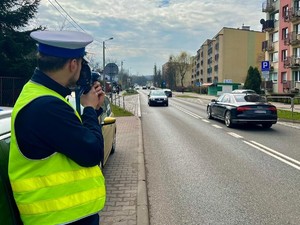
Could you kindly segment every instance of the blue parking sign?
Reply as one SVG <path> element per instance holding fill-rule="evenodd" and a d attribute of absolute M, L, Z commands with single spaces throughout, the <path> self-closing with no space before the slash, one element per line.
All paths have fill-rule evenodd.
<path fill-rule="evenodd" d="M 269 71 L 270 69 L 270 65 L 269 61 L 262 61 L 261 64 L 261 71 Z"/>

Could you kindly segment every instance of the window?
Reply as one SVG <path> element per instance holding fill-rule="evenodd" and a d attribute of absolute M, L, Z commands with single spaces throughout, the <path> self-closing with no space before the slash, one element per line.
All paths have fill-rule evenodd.
<path fill-rule="evenodd" d="M 274 32 L 276 33 L 272 33 L 270 37 L 271 41 L 274 42 L 278 42 L 278 32 Z"/>
<path fill-rule="evenodd" d="M 282 72 L 281 75 L 281 81 L 282 83 L 286 83 L 287 79 L 287 73 L 286 72 Z"/>
<path fill-rule="evenodd" d="M 293 71 L 293 81 L 298 82 L 300 82 L 300 71 Z"/>
<path fill-rule="evenodd" d="M 231 102 L 230 101 L 230 96 L 229 95 L 225 95 L 223 99 L 222 98 L 222 102 L 227 103 Z"/>
<path fill-rule="evenodd" d="M 282 14 L 283 18 L 288 18 L 288 5 L 287 5 L 283 7 L 282 10 Z"/>
<path fill-rule="evenodd" d="M 278 21 L 279 19 L 279 12 L 274 12 L 276 13 L 270 14 L 270 20 L 274 20 L 274 22 Z"/>
<path fill-rule="evenodd" d="M 274 72 L 270 74 L 270 80 L 274 81 L 273 82 L 273 83 L 277 83 L 278 75 L 278 73 L 276 72 Z"/>
<path fill-rule="evenodd" d="M 297 12 L 298 11 L 300 7 L 299 0 L 295 0 L 294 3 L 294 8 Z"/>
<path fill-rule="evenodd" d="M 283 28 L 282 31 L 282 40 L 284 40 L 288 38 L 288 28 Z"/>
<path fill-rule="evenodd" d="M 275 52 L 270 54 L 270 58 L 272 62 L 278 62 L 278 52 Z"/>
<path fill-rule="evenodd" d="M 281 57 L 281 61 L 285 61 L 287 57 L 287 49 L 283 50 L 282 49 Z"/>
<path fill-rule="evenodd" d="M 300 34 L 300 24 L 298 24 L 294 26 L 294 31 L 297 33 L 295 34 Z"/>
<path fill-rule="evenodd" d="M 294 48 L 293 51 L 293 56 L 297 58 L 300 58 L 300 48 Z"/>

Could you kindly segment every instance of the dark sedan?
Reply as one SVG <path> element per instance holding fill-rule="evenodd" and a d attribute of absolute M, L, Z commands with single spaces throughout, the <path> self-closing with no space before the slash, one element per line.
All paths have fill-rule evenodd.
<path fill-rule="evenodd" d="M 149 106 L 156 105 L 161 105 L 168 106 L 168 98 L 163 90 L 151 90 L 148 96 L 148 104 Z"/>
<path fill-rule="evenodd" d="M 172 97 L 172 91 L 169 89 L 163 89 L 165 93 L 167 96 L 168 97 Z"/>
<path fill-rule="evenodd" d="M 207 115 L 209 119 L 219 119 L 224 121 L 227 127 L 232 127 L 236 124 L 245 124 L 243 123 L 260 124 L 264 128 L 269 128 L 277 122 L 277 110 L 275 106 L 267 102 L 266 98 L 257 94 L 247 94 L 245 93 L 239 94 L 226 93 L 222 95 L 216 100 L 214 99 L 207 105 Z"/>

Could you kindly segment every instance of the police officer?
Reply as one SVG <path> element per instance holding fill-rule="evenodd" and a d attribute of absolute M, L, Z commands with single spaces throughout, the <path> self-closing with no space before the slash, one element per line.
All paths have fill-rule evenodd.
<path fill-rule="evenodd" d="M 11 140 L 9 163 L 9 176 L 15 200 L 22 220 L 25 225 L 72 224 L 99 225 L 99 217 L 98 212 L 104 207 L 106 194 L 104 177 L 98 165 L 103 160 L 104 146 L 101 126 L 98 121 L 98 117 L 102 112 L 101 106 L 104 101 L 104 95 L 99 82 L 95 82 L 88 93 L 82 95 L 80 101 L 84 108 L 82 115 L 78 114 L 65 98 L 72 93 L 70 88 L 75 86 L 80 74 L 85 53 L 85 47 L 94 40 L 86 33 L 70 31 L 35 31 L 29 35 L 38 42 L 37 66 L 32 77 L 25 85 L 14 107 L 12 115 Z"/>

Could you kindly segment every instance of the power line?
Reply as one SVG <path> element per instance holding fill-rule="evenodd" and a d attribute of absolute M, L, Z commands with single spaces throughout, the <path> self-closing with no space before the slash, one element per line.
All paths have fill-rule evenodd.
<path fill-rule="evenodd" d="M 83 31 L 86 32 L 77 22 L 73 19 L 63 7 L 59 4 L 57 0 L 55 0 L 56 4 L 62 9 L 65 14 L 62 13 L 60 9 L 59 9 L 49 0 L 47 1 L 64 17 L 75 29 L 79 30 L 78 27 Z M 71 18 L 71 22 L 70 20 Z M 75 22 L 75 26 L 74 24 Z M 76 26 L 77 24 L 77 28 Z"/>
<path fill-rule="evenodd" d="M 57 0 L 54 1 L 59 5 L 59 6 L 69 17 L 82 31 L 87 32 L 73 19 L 63 7 L 59 4 Z"/>

